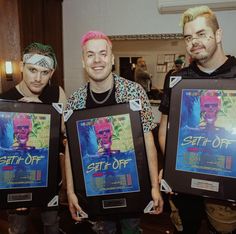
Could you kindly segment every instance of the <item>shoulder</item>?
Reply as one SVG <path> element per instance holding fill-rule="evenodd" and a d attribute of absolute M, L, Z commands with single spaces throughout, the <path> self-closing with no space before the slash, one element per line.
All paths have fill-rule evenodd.
<path fill-rule="evenodd" d="M 11 100 L 17 100 L 23 97 L 14 86 L 13 88 L 12 88 L 9 90 L 1 94 L 0 95 L 0 99 Z"/>
<path fill-rule="evenodd" d="M 80 87 L 79 88 L 79 89 L 72 93 L 72 94 L 69 98 L 69 100 L 74 98 L 75 97 L 83 96 L 84 93 L 87 93 L 88 83 L 85 84 Z"/>
<path fill-rule="evenodd" d="M 228 63 L 230 64 L 232 73 L 235 78 L 236 74 L 236 58 L 233 56 L 228 56 L 229 60 L 228 58 Z"/>
<path fill-rule="evenodd" d="M 145 91 L 141 85 L 133 81 L 128 80 L 124 78 L 114 75 L 115 83 L 116 95 L 118 99 L 118 102 L 123 102 L 131 99 L 138 98 L 141 96 L 145 96 L 146 92 Z"/>
<path fill-rule="evenodd" d="M 60 86 L 58 86 L 60 96 L 61 95 L 65 95 L 66 96 L 64 89 Z"/>
<path fill-rule="evenodd" d="M 127 102 L 130 100 L 136 99 L 140 99 L 142 106 L 141 115 L 142 123 L 144 131 L 145 132 L 151 131 L 156 125 L 153 122 L 153 117 L 151 107 L 147 95 L 145 91 L 140 84 L 137 83 L 118 76 L 114 75 L 116 90 L 116 97 L 117 103 L 122 103 Z"/>
<path fill-rule="evenodd" d="M 171 75 L 175 76 L 179 76 L 188 77 L 192 75 L 194 73 L 193 70 L 192 66 L 187 66 L 189 67 L 185 67 L 180 70 L 180 71 L 172 73 Z"/>
<path fill-rule="evenodd" d="M 59 101 L 60 90 L 59 86 L 53 85 L 47 85 L 44 89 L 40 96 L 39 95 L 39 99 L 44 103 L 48 103 L 57 102 Z"/>
<path fill-rule="evenodd" d="M 77 109 L 81 109 L 85 108 L 86 104 L 87 94 L 88 83 L 86 83 L 86 84 L 82 86 L 69 97 L 66 107 L 66 109 L 70 109 L 74 110 Z"/>
<path fill-rule="evenodd" d="M 60 85 L 59 87 L 59 102 L 64 104 L 65 105 L 67 101 L 66 95 L 64 90 Z"/>
<path fill-rule="evenodd" d="M 128 89 L 132 88 L 143 89 L 141 85 L 135 82 L 124 78 L 117 75 L 114 75 L 115 83 L 117 88 L 118 86 L 118 89 L 121 84 L 124 88 Z"/>

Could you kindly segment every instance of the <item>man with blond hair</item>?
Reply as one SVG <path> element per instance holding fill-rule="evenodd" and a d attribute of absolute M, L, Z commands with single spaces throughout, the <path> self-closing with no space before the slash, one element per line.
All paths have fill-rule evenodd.
<path fill-rule="evenodd" d="M 183 13 L 181 23 L 187 53 L 190 57 L 192 62 L 188 67 L 184 68 L 179 72 L 175 73 L 175 76 L 180 76 L 183 78 L 194 78 L 198 79 L 205 78 L 223 78 L 227 79 L 236 77 L 236 61 L 235 57 L 225 55 L 222 45 L 222 30 L 219 26 L 216 16 L 208 6 L 200 6 L 198 7 L 190 8 Z M 183 229 L 181 233 L 192 234 L 197 233 L 200 227 L 202 219 L 204 216 L 204 199 L 200 197 L 191 195 L 178 194 L 177 196 L 173 196 L 173 201 L 178 209 L 182 221 Z M 216 233 L 220 232 L 227 233 L 231 233 L 236 227 L 236 222 L 235 211 L 233 211 L 233 204 L 228 204 L 216 205 L 207 201 L 207 214 L 212 217 L 210 220 L 215 229 L 212 233 Z M 163 97 L 159 109 L 162 113 L 159 134 L 159 140 L 162 151 L 164 152 L 168 119 L 170 98 L 170 93 L 171 91 L 168 85 L 165 86 Z M 221 211 L 225 209 L 224 215 L 228 215 L 231 220 L 230 225 L 226 225 L 222 226 L 217 216 L 211 212 L 214 208 L 215 212 L 217 209 Z"/>

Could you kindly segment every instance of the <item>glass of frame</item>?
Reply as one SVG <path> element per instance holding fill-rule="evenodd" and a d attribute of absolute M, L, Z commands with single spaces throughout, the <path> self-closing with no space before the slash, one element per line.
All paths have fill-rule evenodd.
<path fill-rule="evenodd" d="M 175 84 L 172 88 L 171 95 L 169 119 L 169 124 L 166 147 L 166 158 L 164 174 L 164 179 L 173 191 L 209 197 L 223 200 L 236 201 L 236 195 L 236 114 L 235 110 L 236 106 L 236 90 L 232 87 L 236 87 L 236 79 L 197 79 L 183 79 L 178 82 L 172 80 Z"/>
<path fill-rule="evenodd" d="M 54 179 L 58 177 L 58 168 L 54 165 L 59 165 L 58 159 L 59 155 L 59 141 L 61 122 L 62 105 L 56 103 L 52 105 L 37 103 L 29 103 L 0 100 L 0 177 L 0 193 L 1 195 L 0 208 L 8 208 L 46 206 L 56 206 L 58 201 L 57 197 L 58 181 Z"/>
<path fill-rule="evenodd" d="M 65 117 L 66 121 L 66 125 L 71 161 L 74 184 L 75 188 L 80 204 L 85 212 L 91 217 L 115 214 L 144 213 L 142 212 L 150 200 L 150 184 L 142 126 L 139 111 L 130 108 L 130 103 L 113 105 L 90 109 L 76 110 Z"/>

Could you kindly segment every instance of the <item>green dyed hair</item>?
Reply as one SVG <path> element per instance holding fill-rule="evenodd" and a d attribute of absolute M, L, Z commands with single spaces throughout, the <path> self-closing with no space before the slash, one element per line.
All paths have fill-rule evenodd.
<path fill-rule="evenodd" d="M 23 50 L 23 55 L 26 54 L 30 53 L 33 54 L 40 54 L 46 56 L 47 56 L 53 59 L 54 63 L 54 69 L 55 69 L 57 65 L 57 61 L 55 53 L 53 49 L 50 45 L 46 45 L 41 43 L 35 42 L 34 42 L 30 44 Z"/>

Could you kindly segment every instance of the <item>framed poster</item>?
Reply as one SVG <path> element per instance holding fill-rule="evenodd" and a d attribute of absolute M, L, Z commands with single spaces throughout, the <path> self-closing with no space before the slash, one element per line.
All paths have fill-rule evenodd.
<path fill-rule="evenodd" d="M 236 200 L 236 118 L 236 91 L 234 88 L 236 84 L 236 79 L 184 79 L 180 80 L 176 77 L 177 81 L 172 79 L 173 86 L 171 96 L 168 131 L 166 147 L 166 162 L 164 175 L 164 179 L 173 191 L 187 193 L 219 199 L 234 201 Z"/>
<path fill-rule="evenodd" d="M 156 69 L 157 73 L 165 73 L 166 71 L 166 64 L 163 65 L 157 64 L 156 68 L 157 70 Z"/>
<path fill-rule="evenodd" d="M 0 177 L 0 195 L 1 193 L 0 208 L 34 207 L 37 206 L 54 206 L 57 201 L 57 191 L 58 181 L 54 179 L 58 177 L 58 168 L 54 165 L 59 165 L 58 159 L 59 155 L 59 142 L 62 108 L 61 104 L 56 103 L 52 105 L 37 103 L 29 103 L 9 101 L 0 100 Z"/>
<path fill-rule="evenodd" d="M 85 211 L 90 217 L 114 214 L 142 213 L 150 200 L 150 186 L 143 132 L 139 110 L 135 109 L 130 103 L 125 103 L 112 106 L 106 106 L 93 109 L 89 109 L 77 110 L 66 115 L 66 125 L 75 190 L 78 196 L 79 202 Z"/>

